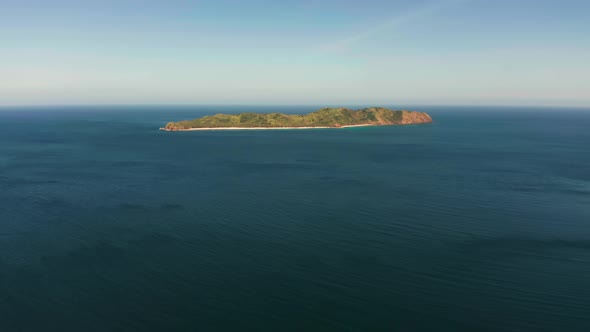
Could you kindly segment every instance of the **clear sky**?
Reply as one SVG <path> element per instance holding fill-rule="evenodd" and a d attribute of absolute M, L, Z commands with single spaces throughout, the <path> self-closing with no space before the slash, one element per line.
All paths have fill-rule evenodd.
<path fill-rule="evenodd" d="M 366 0 L 360 1 L 338 0 L 315 1 L 309 0 L 157 0 L 38 0 L 0 0 L 0 105 L 57 104 L 346 104 L 419 104 L 590 105 L 590 0 Z"/>

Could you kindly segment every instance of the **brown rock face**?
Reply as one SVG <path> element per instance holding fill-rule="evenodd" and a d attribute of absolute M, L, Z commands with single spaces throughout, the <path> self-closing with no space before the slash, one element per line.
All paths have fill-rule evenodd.
<path fill-rule="evenodd" d="M 427 113 L 423 112 L 415 112 L 403 111 L 401 124 L 412 124 L 431 123 L 432 119 Z"/>

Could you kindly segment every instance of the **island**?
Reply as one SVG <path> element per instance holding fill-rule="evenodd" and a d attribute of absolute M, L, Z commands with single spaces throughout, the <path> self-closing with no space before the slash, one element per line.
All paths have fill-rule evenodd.
<path fill-rule="evenodd" d="M 279 113 L 252 113 L 230 114 L 217 114 L 196 119 L 176 122 L 170 122 L 159 130 L 170 131 L 212 130 L 253 129 L 306 129 L 329 128 L 342 128 L 366 126 L 405 125 L 431 123 L 432 119 L 427 113 L 403 110 L 395 110 L 379 107 L 373 107 L 356 110 L 345 108 L 323 108 L 305 115 L 290 115 Z"/>

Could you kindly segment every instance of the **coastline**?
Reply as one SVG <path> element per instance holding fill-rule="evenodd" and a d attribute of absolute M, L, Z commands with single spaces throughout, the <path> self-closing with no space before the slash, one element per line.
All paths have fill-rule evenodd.
<path fill-rule="evenodd" d="M 338 129 L 354 127 L 358 127 L 375 126 L 374 124 L 361 124 L 357 125 L 347 125 L 336 127 L 319 126 L 303 127 L 217 127 L 193 128 L 174 130 L 170 130 L 163 127 L 158 130 L 165 131 L 202 131 L 225 130 L 288 130 L 311 129 Z"/>
<path fill-rule="evenodd" d="M 288 130 L 311 129 L 329 129 L 374 126 L 395 125 L 430 123 L 432 119 L 427 113 L 403 110 L 393 110 L 381 107 L 366 108 L 355 110 L 344 108 L 330 108 L 326 107 L 305 115 L 274 113 L 258 113 L 248 112 L 236 114 L 219 114 L 204 116 L 196 119 L 173 122 L 169 122 L 159 130 L 170 131 L 202 131 L 225 130 Z"/>

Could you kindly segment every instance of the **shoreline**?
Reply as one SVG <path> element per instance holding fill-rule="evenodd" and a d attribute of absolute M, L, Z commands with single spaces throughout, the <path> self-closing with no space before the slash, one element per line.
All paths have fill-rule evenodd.
<path fill-rule="evenodd" d="M 374 124 L 360 124 L 358 125 L 347 125 L 336 127 L 317 126 L 305 127 L 213 127 L 197 128 L 193 128 L 174 130 L 170 130 L 163 127 L 158 130 L 165 131 L 202 131 L 225 130 L 288 130 L 311 129 L 338 129 L 355 127 L 378 126 Z"/>

